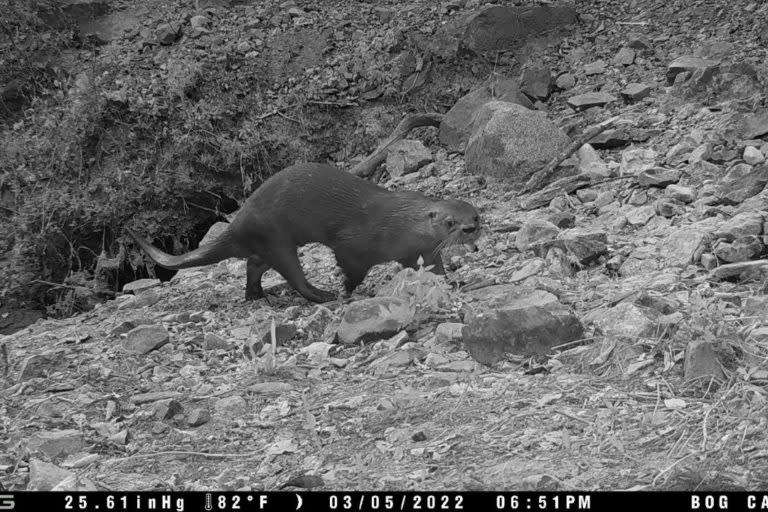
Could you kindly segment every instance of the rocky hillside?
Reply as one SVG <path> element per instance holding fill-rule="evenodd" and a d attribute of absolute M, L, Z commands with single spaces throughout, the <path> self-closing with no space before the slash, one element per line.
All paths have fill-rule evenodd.
<path fill-rule="evenodd" d="M 262 65 L 264 83 L 282 80 L 270 109 L 256 108 L 211 125 L 215 137 L 263 116 L 291 126 L 283 148 L 293 161 L 330 159 L 352 169 L 410 112 L 438 112 L 439 130 L 423 127 L 384 149 L 386 163 L 373 174 L 383 187 L 467 200 L 480 210 L 485 231 L 476 253 L 455 245 L 443 252 L 449 279 L 391 264 L 376 267 L 349 300 L 310 305 L 272 271 L 264 276 L 269 299 L 244 303 L 245 262 L 233 260 L 179 272 L 169 282 L 146 278 L 128 283 L 112 299 L 67 319 L 46 319 L 0 339 L 0 485 L 6 489 L 160 489 L 193 490 L 357 489 L 564 490 L 578 489 L 755 490 L 768 480 L 766 410 L 768 375 L 768 110 L 766 104 L 767 6 L 758 1 L 598 0 L 567 4 L 451 2 L 362 2 L 353 8 L 342 2 L 200 2 L 184 10 L 134 4 L 84 18 L 118 23 L 77 29 L 100 43 L 94 63 L 121 62 L 127 73 L 98 75 L 126 92 L 117 101 L 129 110 L 154 95 L 132 84 L 147 73 L 162 91 L 180 50 L 202 65 L 196 72 L 207 85 Z M 342 289 L 332 254 L 323 246 L 306 246 L 300 254 L 309 281 L 322 289 Z M 168 144 L 187 143 L 181 119 L 211 107 L 214 88 L 201 98 L 183 88 L 165 108 L 179 109 L 168 125 Z M 142 204 L 127 224 L 143 233 L 163 233 L 169 219 L 194 214 L 175 203 L 149 209 Z M 164 180 L 186 166 L 197 169 L 212 161 L 193 151 L 177 162 L 149 152 L 137 177 Z M 4 137 L 31 134 L 19 110 Z M 267 68 L 281 38 L 289 51 L 283 67 Z M 221 88 L 221 101 L 255 99 L 240 89 Z M 124 244 L 124 252 L 143 266 L 139 252 Z M 255 166 L 244 165 L 243 185 Z M 166 8 L 171 16 L 145 16 Z M 120 210 L 114 229 L 129 215 Z"/>

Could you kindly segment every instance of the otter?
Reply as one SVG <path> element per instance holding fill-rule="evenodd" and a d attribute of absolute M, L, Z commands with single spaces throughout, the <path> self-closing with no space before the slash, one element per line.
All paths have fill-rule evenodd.
<path fill-rule="evenodd" d="M 338 295 L 315 287 L 307 281 L 297 255 L 298 247 L 311 242 L 319 242 L 331 248 L 344 275 L 344 287 L 348 295 L 362 282 L 372 266 L 394 260 L 405 266 L 417 268 L 419 258 L 437 274 L 445 274 L 440 251 L 447 246 L 458 243 L 473 245 L 480 233 L 480 218 L 476 209 L 468 203 L 458 200 L 435 200 L 416 192 L 387 190 L 373 183 L 327 164 L 305 163 L 288 167 L 272 176 L 253 192 L 225 231 L 211 243 L 184 254 L 175 256 L 165 253 L 127 228 L 129 233 L 157 265 L 174 270 L 211 264 L 232 257 L 247 258 L 245 296 L 247 301 L 265 297 L 261 282 L 262 275 L 271 268 L 277 271 L 295 290 L 309 301 L 323 303 L 335 300 Z"/>

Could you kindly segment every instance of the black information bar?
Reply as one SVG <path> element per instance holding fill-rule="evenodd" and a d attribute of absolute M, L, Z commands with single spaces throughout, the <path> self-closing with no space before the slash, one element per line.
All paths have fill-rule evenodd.
<path fill-rule="evenodd" d="M 302 511 L 320 512 L 453 511 L 614 511 L 629 507 L 642 510 L 703 511 L 768 510 L 768 492 L 588 492 L 584 491 L 562 492 L 287 492 L 21 492 L 0 491 L 0 511 L 124 512 L 251 511 L 270 511 L 279 512 Z"/>

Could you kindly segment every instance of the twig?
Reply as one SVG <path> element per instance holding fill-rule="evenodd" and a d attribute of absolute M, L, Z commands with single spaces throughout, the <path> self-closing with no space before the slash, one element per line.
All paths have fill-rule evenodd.
<path fill-rule="evenodd" d="M 592 337 L 584 338 L 575 340 L 565 343 L 551 347 L 549 351 L 560 350 L 581 344 L 586 341 L 594 340 L 593 336 Z"/>
<path fill-rule="evenodd" d="M 553 409 L 554 412 L 561 415 L 574 420 L 584 423 L 588 425 L 592 425 L 594 421 L 590 421 L 586 419 L 585 419 L 564 411 L 556 409 Z"/>
<path fill-rule="evenodd" d="M 90 288 L 82 286 L 69 285 L 61 283 L 56 283 L 48 281 L 36 279 L 29 282 L 33 283 L 37 283 L 46 285 L 51 286 L 55 288 L 65 288 L 75 290 L 85 290 L 97 293 L 102 293 L 112 295 L 117 295 L 117 293 L 110 290 L 103 289 L 99 289 L 91 290 Z"/>
<path fill-rule="evenodd" d="M 624 22 L 620 21 L 616 23 L 619 25 L 627 25 L 642 26 L 646 26 L 650 24 L 651 23 L 647 21 L 631 22 Z"/>
<path fill-rule="evenodd" d="M 212 453 L 188 451 L 162 451 L 164 452 L 142 453 L 136 454 L 123 458 L 104 461 L 103 464 L 114 464 L 128 461 L 132 459 L 167 456 L 167 455 L 176 456 L 198 456 L 217 459 L 238 458 L 253 457 L 261 454 L 264 452 L 258 451 L 243 453 L 234 453 L 230 454 L 224 453 Z"/>
<path fill-rule="evenodd" d="M 520 193 L 523 194 L 539 188 L 554 172 L 557 167 L 586 143 L 615 124 L 620 117 L 615 116 L 588 129 L 575 139 L 562 151 L 557 155 L 542 169 L 533 174 L 527 182 Z"/>
<path fill-rule="evenodd" d="M 496 280 L 493 278 L 488 278 L 490 279 L 483 280 L 475 283 L 467 284 L 459 288 L 459 292 L 466 292 L 473 291 L 487 287 L 492 286 L 496 284 Z"/>

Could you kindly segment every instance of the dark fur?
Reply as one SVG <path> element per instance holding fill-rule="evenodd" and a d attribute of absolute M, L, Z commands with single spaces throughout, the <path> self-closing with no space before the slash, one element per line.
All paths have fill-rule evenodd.
<path fill-rule="evenodd" d="M 336 299 L 335 294 L 316 288 L 307 281 L 297 256 L 297 247 L 312 242 L 321 242 L 332 249 L 345 276 L 345 289 L 350 292 L 361 283 L 372 266 L 389 261 L 397 261 L 405 266 L 416 267 L 420 255 L 426 265 L 434 265 L 434 273 L 445 273 L 439 250 L 452 243 L 473 243 L 479 234 L 479 217 L 473 205 L 457 200 L 433 200 L 415 192 L 392 192 L 330 165 L 309 163 L 291 166 L 276 174 L 260 186 L 247 200 L 241 210 L 226 230 L 213 242 L 183 255 L 173 256 L 163 252 L 129 230 L 130 234 L 158 265 L 172 270 L 211 264 L 232 257 L 247 258 L 246 300 L 264 297 L 261 281 L 262 274 L 271 267 L 280 273 L 292 287 L 308 300 L 321 303 Z"/>

